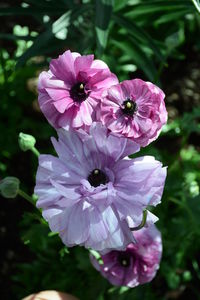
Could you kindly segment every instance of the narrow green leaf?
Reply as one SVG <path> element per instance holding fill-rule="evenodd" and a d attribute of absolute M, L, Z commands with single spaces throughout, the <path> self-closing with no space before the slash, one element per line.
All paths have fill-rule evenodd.
<path fill-rule="evenodd" d="M 41 53 L 41 49 L 47 48 L 48 51 L 49 47 L 50 46 L 48 46 L 55 37 L 57 33 L 61 31 L 61 30 L 70 26 L 71 24 L 71 20 L 74 20 L 73 21 L 81 14 L 85 11 L 88 10 L 88 5 L 83 5 L 85 6 L 79 6 L 78 8 L 71 11 L 71 10 L 64 14 L 57 20 L 52 24 L 48 26 L 46 31 L 42 33 L 35 39 L 33 44 L 19 59 L 16 66 L 20 67 L 30 58 L 34 56 L 42 54 Z"/>
<path fill-rule="evenodd" d="M 199 13 L 200 13 L 200 1 L 198 0 L 192 0 L 193 3 Z"/>
<path fill-rule="evenodd" d="M 188 5 L 190 5 L 190 0 L 148 0 L 148 6 L 149 5 L 160 5 L 160 6 L 164 5 L 173 6 L 173 5 L 175 6 L 179 4 Z M 147 1 L 146 0 L 142 0 L 142 3 L 140 3 L 144 5 L 147 4 Z"/>
<path fill-rule="evenodd" d="M 97 47 L 99 55 L 103 55 L 101 54 L 103 53 L 107 43 L 109 26 L 110 21 L 112 13 L 113 6 L 114 4 L 114 0 L 96 0 L 96 7 L 95 22 L 95 26 L 97 42 Z"/>
<path fill-rule="evenodd" d="M 157 46 L 152 38 L 140 27 L 137 24 L 130 21 L 120 16 L 115 14 L 114 16 L 113 14 L 113 19 L 121 26 L 126 29 L 128 33 L 138 40 L 138 41 L 143 43 L 145 46 L 149 46 L 153 51 L 157 57 L 160 61 L 163 61 L 163 56 L 160 50 Z"/>
<path fill-rule="evenodd" d="M 148 1 L 148 3 L 144 3 L 137 5 L 134 6 L 134 10 L 133 8 L 129 11 L 126 14 L 127 17 L 134 18 L 142 16 L 149 14 L 154 14 L 158 13 L 163 14 L 165 13 L 163 12 L 178 11 L 181 9 L 188 9 L 188 13 L 189 12 L 193 11 L 193 5 L 189 1 L 171 0 L 161 0 L 157 1 Z"/>
<path fill-rule="evenodd" d="M 127 6 L 127 0 L 115 0 L 114 10 L 115 12 L 120 10 Z"/>
<path fill-rule="evenodd" d="M 116 40 L 111 42 L 125 53 L 129 55 L 131 61 L 132 59 L 136 65 L 141 69 L 152 82 L 154 82 L 157 73 L 154 65 L 150 58 L 149 58 L 143 50 L 143 49 L 139 47 L 137 43 L 135 42 L 133 38 L 130 38 L 131 42 L 131 43 L 127 41 L 123 41 L 123 43 L 116 41 Z"/>
<path fill-rule="evenodd" d="M 158 25 L 174 21 L 181 20 L 181 18 L 187 14 L 188 13 L 188 9 L 181 9 L 183 10 L 176 11 L 169 13 L 163 15 L 155 21 L 155 25 Z"/>
<path fill-rule="evenodd" d="M 70 23 L 71 11 L 68 11 L 67 13 L 63 15 L 51 25 L 48 27 L 47 31 L 46 31 L 38 36 L 35 40 L 33 44 L 19 59 L 17 63 L 17 67 L 19 67 L 23 65 L 26 61 L 29 58 L 40 54 L 40 50 L 44 45 L 48 45 L 49 41 L 55 36 L 55 34 L 65 27 L 67 27 L 69 24 Z"/>

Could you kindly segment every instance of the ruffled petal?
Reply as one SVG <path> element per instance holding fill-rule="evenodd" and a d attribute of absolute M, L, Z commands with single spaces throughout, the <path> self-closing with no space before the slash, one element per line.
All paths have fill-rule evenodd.
<path fill-rule="evenodd" d="M 80 54 L 76 53 L 71 53 L 69 50 L 65 52 L 56 59 L 52 59 L 50 65 L 50 69 L 53 75 L 59 79 L 70 83 L 71 85 L 75 83 L 76 75 L 74 66 L 74 62 L 76 58 L 80 56 Z"/>

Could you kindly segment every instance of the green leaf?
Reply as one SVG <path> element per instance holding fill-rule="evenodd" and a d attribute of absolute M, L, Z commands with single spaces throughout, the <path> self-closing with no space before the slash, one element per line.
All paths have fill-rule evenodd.
<path fill-rule="evenodd" d="M 155 21 L 155 25 L 158 25 L 174 21 L 181 20 L 181 17 L 185 16 L 188 12 L 188 10 L 186 7 L 185 9 L 181 9 L 178 11 L 176 11 L 169 13 L 163 15 Z"/>
<path fill-rule="evenodd" d="M 157 57 L 160 61 L 163 61 L 163 56 L 160 50 L 157 46 L 152 38 L 140 27 L 137 24 L 130 21 L 116 14 L 114 16 L 113 14 L 113 19 L 121 26 L 126 29 L 128 33 L 138 40 L 138 41 L 143 43 L 145 46 L 149 46 L 153 51 Z"/>
<path fill-rule="evenodd" d="M 192 0 L 193 3 L 199 13 L 200 13 L 200 1 L 198 0 Z"/>
<path fill-rule="evenodd" d="M 183 1 L 177 0 L 161 0 L 157 1 L 156 0 L 152 1 L 148 1 L 148 3 L 142 3 L 138 5 L 135 5 L 134 9 L 132 9 L 128 12 L 126 14 L 127 17 L 134 18 L 146 15 L 147 14 L 153 14 L 160 13 L 161 15 L 165 13 L 166 12 L 174 11 L 178 11 L 181 9 L 187 9 L 189 13 L 190 12 L 193 11 L 193 5 L 187 0 Z"/>
<path fill-rule="evenodd" d="M 74 20 L 82 13 L 89 8 L 85 4 L 84 6 L 80 6 L 77 8 L 71 11 L 71 10 L 64 14 L 52 24 L 48 26 L 46 31 L 42 33 L 35 39 L 33 44 L 19 59 L 17 63 L 17 67 L 20 67 L 30 58 L 37 55 L 41 55 L 41 50 L 45 48 L 48 51 L 50 43 L 55 37 L 57 33 L 58 33 L 65 28 L 69 27 Z"/>
<path fill-rule="evenodd" d="M 112 0 L 96 0 L 96 5 L 95 22 L 95 26 L 97 42 L 97 48 L 99 55 L 102 55 L 107 44 L 108 35 L 110 19 L 111 19 L 112 11 L 114 3 L 114 1 Z"/>
<path fill-rule="evenodd" d="M 63 15 L 51 25 L 49 26 L 48 30 L 38 36 L 35 40 L 33 44 L 19 59 L 17 63 L 17 67 L 19 67 L 23 65 L 29 58 L 40 54 L 40 50 L 43 46 L 48 44 L 51 39 L 55 36 L 55 34 L 64 28 L 68 26 L 69 26 L 70 22 L 71 15 L 71 11 L 69 11 Z"/>
<path fill-rule="evenodd" d="M 152 61 L 146 54 L 143 50 L 143 49 L 139 47 L 137 42 L 134 39 L 130 38 L 131 42 L 131 43 L 127 41 L 123 41 L 123 43 L 120 42 L 115 40 L 111 42 L 115 45 L 125 53 L 129 55 L 130 59 L 132 59 L 135 63 L 146 75 L 149 79 L 149 80 L 154 81 L 156 77 L 157 73 L 154 65 Z"/>
<path fill-rule="evenodd" d="M 120 10 L 124 8 L 124 6 L 125 8 L 127 4 L 127 0 L 115 0 L 114 10 L 115 12 Z"/>

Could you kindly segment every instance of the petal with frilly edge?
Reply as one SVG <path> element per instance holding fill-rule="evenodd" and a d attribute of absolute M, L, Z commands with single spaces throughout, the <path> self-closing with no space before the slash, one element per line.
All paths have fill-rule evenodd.
<path fill-rule="evenodd" d="M 43 209 L 43 215 L 48 222 L 52 231 L 58 232 L 64 243 L 68 246 L 80 245 L 100 251 L 104 254 L 113 249 L 124 250 L 128 244 L 135 242 L 130 228 L 138 226 L 141 223 L 143 211 L 150 205 L 157 205 L 161 199 L 166 173 L 166 169 L 162 168 L 162 164 L 149 156 L 138 158 L 131 160 L 124 156 L 131 154 L 140 148 L 137 144 L 125 138 L 114 135 L 100 123 L 92 123 L 89 133 L 82 130 L 72 130 L 67 131 L 63 129 L 58 129 L 58 141 L 54 137 L 52 141 L 58 157 L 50 155 L 40 155 L 39 160 L 39 165 L 36 177 L 36 183 L 35 192 L 38 196 L 37 207 Z M 151 214 L 146 226 L 156 221 L 154 216 Z"/>
<path fill-rule="evenodd" d="M 165 107 L 164 98 L 165 96 L 162 90 L 152 83 L 144 81 L 140 79 L 135 79 L 133 80 L 126 80 L 116 85 L 111 86 L 103 95 L 101 102 L 101 108 L 98 116 L 104 125 L 109 128 L 112 132 L 133 140 L 141 146 L 146 146 L 158 137 L 163 125 L 167 123 L 167 112 Z"/>
<path fill-rule="evenodd" d="M 97 113 L 103 92 L 114 84 L 118 83 L 117 77 L 111 72 L 106 64 L 99 60 L 94 60 L 94 55 L 84 55 L 82 56 L 78 53 L 72 52 L 69 50 L 60 55 L 57 59 L 52 59 L 50 63 L 50 71 L 44 71 L 40 74 L 38 83 L 39 101 L 40 108 L 50 124 L 56 128 L 63 128 L 66 130 L 73 128 L 77 129 L 82 128 L 85 130 L 95 121 L 97 121 Z"/>
<path fill-rule="evenodd" d="M 90 258 L 93 265 L 108 281 L 114 285 L 119 286 L 127 286 L 132 288 L 145 283 L 150 282 L 154 278 L 159 267 L 162 251 L 162 244 L 161 235 L 155 225 L 151 225 L 150 227 L 141 229 L 134 233 L 137 243 L 132 243 L 128 245 L 125 251 L 111 251 L 105 254 L 101 253 L 101 259 L 102 263 L 100 264 L 96 258 L 91 254 Z"/>

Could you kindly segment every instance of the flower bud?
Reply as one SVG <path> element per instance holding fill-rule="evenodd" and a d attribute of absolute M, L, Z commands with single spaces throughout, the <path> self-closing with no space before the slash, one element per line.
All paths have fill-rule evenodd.
<path fill-rule="evenodd" d="M 36 140 L 33 136 L 28 134 L 20 133 L 19 136 L 18 140 L 19 144 L 21 150 L 24 151 L 30 150 L 35 146 Z"/>
<path fill-rule="evenodd" d="M 7 177 L 0 181 L 0 193 L 3 197 L 8 198 L 15 198 L 17 196 L 19 189 L 20 182 L 18 178 L 14 177 Z"/>

